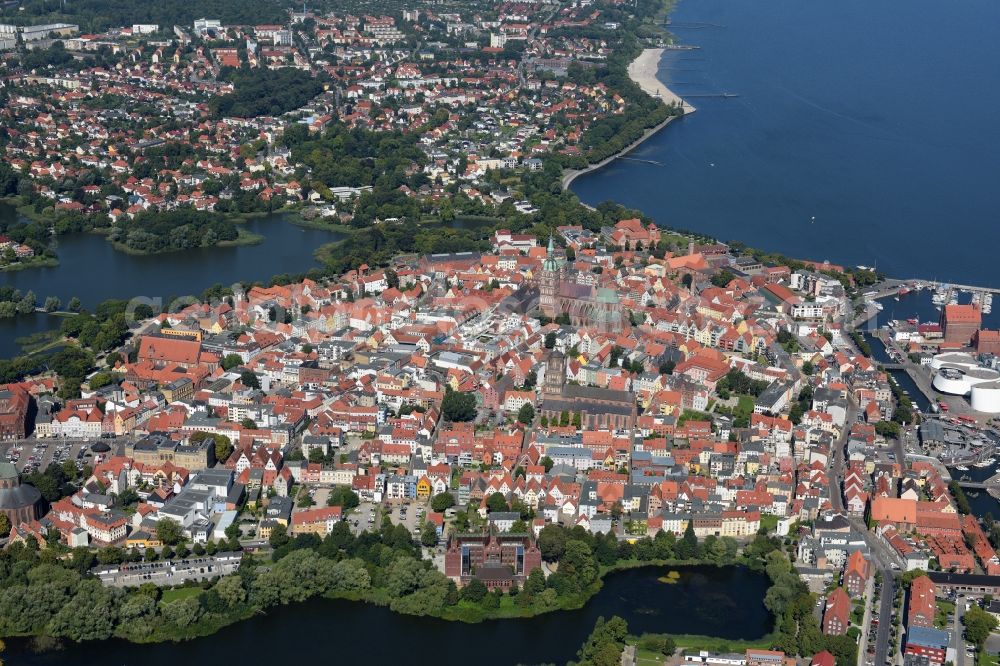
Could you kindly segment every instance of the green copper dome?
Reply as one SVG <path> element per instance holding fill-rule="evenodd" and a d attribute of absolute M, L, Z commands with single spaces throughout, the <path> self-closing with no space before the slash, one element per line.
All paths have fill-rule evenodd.
<path fill-rule="evenodd" d="M 561 261 L 555 254 L 554 238 L 550 235 L 547 251 L 547 255 L 542 266 L 543 270 L 549 272 L 559 272 L 561 265 Z"/>

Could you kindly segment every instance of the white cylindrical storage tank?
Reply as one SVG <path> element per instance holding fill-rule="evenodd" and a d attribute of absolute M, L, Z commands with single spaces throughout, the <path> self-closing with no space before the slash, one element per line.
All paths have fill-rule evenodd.
<path fill-rule="evenodd" d="M 975 386 L 971 390 L 971 405 L 974 411 L 993 414 L 1000 413 L 1000 383 L 996 382 L 991 382 Z"/>

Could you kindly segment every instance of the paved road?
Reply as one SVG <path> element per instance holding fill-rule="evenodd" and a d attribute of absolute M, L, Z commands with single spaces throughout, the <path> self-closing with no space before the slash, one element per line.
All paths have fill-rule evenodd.
<path fill-rule="evenodd" d="M 878 613 L 879 619 L 879 626 L 876 639 L 876 650 L 874 662 L 876 666 L 884 666 L 888 656 L 896 657 L 890 653 L 890 631 L 892 624 L 892 609 L 898 583 L 890 570 L 882 570 L 883 583 Z"/>
<path fill-rule="evenodd" d="M 829 488 L 831 505 L 834 511 L 843 511 L 842 481 L 845 473 L 845 450 L 852 425 L 857 421 L 858 409 L 854 401 L 848 397 L 848 405 L 843 432 L 833 447 Z"/>
<path fill-rule="evenodd" d="M 898 658 L 895 648 L 895 644 L 890 642 L 890 632 L 893 624 L 892 613 L 896 592 L 900 583 L 895 577 L 894 565 L 899 566 L 898 559 L 894 552 L 879 538 L 870 531 L 861 519 L 853 518 L 852 522 L 855 529 L 864 536 L 874 565 L 881 573 L 883 582 L 879 606 L 877 614 L 879 621 L 874 662 L 875 666 L 885 666 L 887 658 L 892 660 L 888 663 L 895 663 Z"/>
<path fill-rule="evenodd" d="M 951 640 L 950 645 L 955 650 L 954 666 L 973 666 L 976 660 L 968 658 L 965 651 L 965 641 L 963 637 L 963 630 L 962 619 L 965 613 L 965 608 L 966 598 L 963 596 L 957 596 L 955 602 L 955 611 L 953 621 L 949 631 L 951 635 Z"/>
<path fill-rule="evenodd" d="M 856 662 L 858 666 L 863 666 L 870 658 L 866 652 L 870 642 L 869 637 L 871 630 L 873 618 L 877 616 L 879 608 L 875 603 L 874 581 L 870 580 L 863 594 L 864 610 L 862 622 L 860 626 L 861 631 L 861 635 L 857 658 Z"/>

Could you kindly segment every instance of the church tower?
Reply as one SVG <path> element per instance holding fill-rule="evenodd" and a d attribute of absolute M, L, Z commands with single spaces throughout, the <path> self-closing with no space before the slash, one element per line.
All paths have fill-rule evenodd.
<path fill-rule="evenodd" d="M 539 280 L 539 306 L 544 315 L 553 319 L 558 313 L 557 302 L 561 279 L 562 263 L 555 253 L 554 239 L 550 236 L 546 257 L 543 262 Z"/>
<path fill-rule="evenodd" d="M 548 398 L 557 399 L 561 397 L 565 380 L 566 372 L 566 360 L 564 355 L 560 351 L 553 350 L 548 356 L 545 372 L 543 391 L 543 399 Z"/>

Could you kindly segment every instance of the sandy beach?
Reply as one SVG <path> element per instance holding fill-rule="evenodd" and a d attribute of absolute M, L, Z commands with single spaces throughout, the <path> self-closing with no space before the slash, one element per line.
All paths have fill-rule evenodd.
<path fill-rule="evenodd" d="M 647 48 L 628 66 L 628 75 L 643 91 L 652 96 L 661 98 L 668 105 L 673 103 L 680 104 L 686 113 L 692 113 L 696 109 L 673 92 L 657 78 L 657 73 L 660 59 L 666 50 L 662 48 Z"/>

